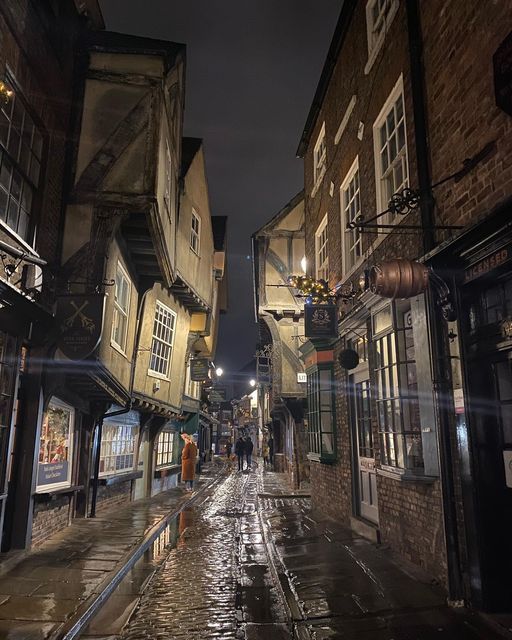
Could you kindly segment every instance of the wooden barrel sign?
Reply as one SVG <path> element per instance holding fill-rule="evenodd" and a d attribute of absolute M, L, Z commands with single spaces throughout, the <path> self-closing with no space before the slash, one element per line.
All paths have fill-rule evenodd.
<path fill-rule="evenodd" d="M 371 292 L 383 297 L 393 299 L 398 299 L 410 298 L 423 292 L 427 289 L 429 278 L 429 271 L 426 266 L 418 262 L 400 258 L 395 260 L 386 261 L 372 267 L 370 271 L 369 283 Z"/>

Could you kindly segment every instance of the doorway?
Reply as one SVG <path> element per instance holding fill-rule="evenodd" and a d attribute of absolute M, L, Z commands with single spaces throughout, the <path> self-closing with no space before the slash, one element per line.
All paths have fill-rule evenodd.
<path fill-rule="evenodd" d="M 350 377 L 352 394 L 351 411 L 351 423 L 354 460 L 354 471 L 353 475 L 355 506 L 355 514 L 378 525 L 379 521 L 377 494 L 377 488 L 371 415 L 371 391 L 367 361 Z"/>

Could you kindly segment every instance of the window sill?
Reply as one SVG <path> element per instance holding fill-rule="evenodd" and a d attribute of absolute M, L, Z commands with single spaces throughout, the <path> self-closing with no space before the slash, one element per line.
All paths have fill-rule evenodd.
<path fill-rule="evenodd" d="M 438 479 L 438 477 L 434 476 L 423 475 L 415 474 L 410 471 L 404 470 L 393 470 L 386 468 L 378 467 L 376 470 L 377 475 L 392 479 L 399 482 L 425 484 L 434 484 Z"/>
<path fill-rule="evenodd" d="M 143 472 L 141 471 L 126 472 L 128 473 L 109 475 L 99 477 L 99 484 L 104 486 L 108 486 L 141 478 L 143 477 Z M 93 478 L 91 478 L 91 483 L 93 483 Z"/>
<path fill-rule="evenodd" d="M 307 455 L 308 460 L 319 463 L 324 464 L 336 464 L 336 458 L 334 454 L 322 454 L 324 455 L 309 452 Z"/>
<path fill-rule="evenodd" d="M 165 375 L 148 369 L 147 376 L 153 378 L 169 382 L 169 377 L 165 376 Z"/>
<path fill-rule="evenodd" d="M 181 466 L 176 464 L 171 464 L 171 465 L 159 468 L 154 471 L 154 478 L 156 479 L 178 474 L 181 470 Z"/>
<path fill-rule="evenodd" d="M 83 489 L 85 487 L 82 485 L 74 485 L 66 487 L 57 489 L 49 489 L 43 490 L 34 494 L 34 499 L 37 501 L 42 501 L 53 500 L 60 496 L 74 493 Z"/>
<path fill-rule="evenodd" d="M 116 343 L 115 341 L 111 340 L 110 344 L 113 349 L 125 358 L 127 359 L 127 353 L 123 350 L 121 346 Z"/>

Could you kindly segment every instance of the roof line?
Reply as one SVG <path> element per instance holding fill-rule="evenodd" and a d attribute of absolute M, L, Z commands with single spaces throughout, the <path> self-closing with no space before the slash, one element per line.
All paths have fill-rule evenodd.
<path fill-rule="evenodd" d="M 320 78 L 299 144 L 296 153 L 297 157 L 303 158 L 319 113 L 343 43 L 348 30 L 353 13 L 358 0 L 344 0 L 343 4 L 323 68 Z"/>

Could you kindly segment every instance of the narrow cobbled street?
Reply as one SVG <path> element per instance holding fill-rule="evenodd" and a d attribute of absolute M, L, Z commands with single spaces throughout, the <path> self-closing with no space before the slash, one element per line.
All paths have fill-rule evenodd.
<path fill-rule="evenodd" d="M 257 487 L 260 474 L 257 469 L 250 473 L 233 473 L 202 496 L 194 507 L 182 511 L 179 517 L 179 539 L 144 594 L 138 607 L 122 636 L 125 640 L 136 640 L 142 638 L 159 638 L 197 640 L 216 638 L 228 640 L 238 638 L 287 638 L 286 616 L 278 593 L 272 584 L 257 511 Z"/>
<path fill-rule="evenodd" d="M 206 640 L 211 639 L 284 640 L 291 638 L 318 640 L 369 640 L 378 636 L 383 640 L 491 640 L 498 637 L 478 616 L 448 608 L 442 590 L 419 570 L 394 558 L 387 547 L 373 544 L 334 522 L 311 512 L 309 494 L 291 491 L 280 474 L 265 471 L 259 463 L 250 472 L 232 473 L 202 493 L 193 506 L 181 512 L 175 524 L 176 542 L 171 542 L 159 567 L 143 593 L 138 606 L 118 638 L 125 640 L 160 639 Z"/>

